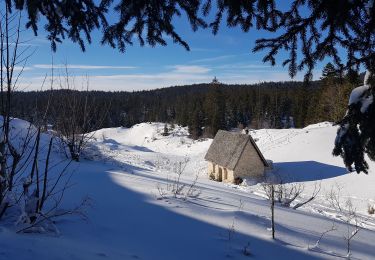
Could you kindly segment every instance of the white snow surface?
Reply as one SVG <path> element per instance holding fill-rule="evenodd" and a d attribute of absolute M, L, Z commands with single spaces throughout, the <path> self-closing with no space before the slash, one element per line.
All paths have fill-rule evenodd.
<path fill-rule="evenodd" d="M 375 259 L 375 218 L 367 213 L 367 205 L 375 203 L 375 164 L 371 161 L 369 175 L 346 172 L 341 158 L 331 156 L 337 129 L 332 123 L 324 122 L 301 129 L 290 129 L 274 130 L 264 129 L 251 132 L 265 157 L 273 161 L 274 171 L 289 182 L 301 182 L 306 186 L 303 196 L 309 196 L 316 181 L 321 181 L 322 189 L 317 199 L 306 206 L 297 210 L 276 206 L 276 240 L 271 240 L 269 202 L 265 199 L 261 185 L 243 185 L 239 186 L 211 181 L 207 179 L 204 157 L 212 139 L 193 141 L 188 136 L 186 128 L 176 126 L 168 137 L 162 135 L 164 123 L 143 123 L 130 128 L 110 128 L 97 131 L 86 150 L 82 162 L 71 165 L 75 171 L 72 181 L 75 185 L 66 193 L 62 207 L 69 208 L 87 194 L 94 203 L 88 212 L 89 221 L 85 222 L 74 216 L 65 216 L 55 221 L 60 231 L 60 235 L 32 234 L 16 234 L 13 227 L 0 223 L 0 259 L 159 259 L 163 260 L 174 259 L 281 259 L 344 259 L 347 253 L 343 236 L 347 231 L 347 225 L 340 221 L 343 217 L 328 206 L 326 195 L 334 185 L 342 187 L 342 200 L 350 198 L 360 215 L 363 227 L 352 242 L 352 259 Z M 181 179 L 182 183 L 190 184 L 199 173 L 196 187 L 202 193 L 197 197 L 184 200 L 167 196 L 162 200 L 157 187 L 167 187 L 176 177 L 174 170 L 180 161 L 188 163 Z M 335 220 L 338 230 L 327 234 L 322 240 L 318 247 L 314 247 L 321 233 L 330 228 Z M 251 255 L 247 256 L 243 253 L 245 246 Z"/>

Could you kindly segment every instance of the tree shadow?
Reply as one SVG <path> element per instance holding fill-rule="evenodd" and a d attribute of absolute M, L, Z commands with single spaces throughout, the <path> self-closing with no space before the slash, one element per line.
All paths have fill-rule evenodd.
<path fill-rule="evenodd" d="M 138 151 L 147 152 L 154 152 L 154 151 L 146 147 L 140 146 L 134 145 L 136 146 L 130 146 L 131 148 Z"/>
<path fill-rule="evenodd" d="M 282 179 L 284 183 L 293 182 L 297 182 L 314 181 L 332 178 L 344 175 L 348 173 L 347 169 L 342 167 L 327 164 L 315 161 L 300 161 L 298 162 L 280 162 L 274 163 L 274 169 L 273 173 Z"/>
<path fill-rule="evenodd" d="M 103 163 L 108 165 L 112 165 L 115 168 L 120 169 L 129 173 L 137 173 L 141 174 L 144 173 L 151 172 L 150 169 L 141 166 L 135 165 L 121 161 L 111 154 L 106 153 L 97 146 L 93 144 L 89 144 L 83 152 L 82 157 L 89 161 L 94 161 Z M 112 149 L 117 150 L 120 144 L 116 141 L 111 139 L 105 139 L 105 143 L 109 144 L 108 148 Z M 129 148 L 137 150 L 140 147 L 136 146 Z M 151 163 L 145 161 L 145 165 L 149 164 L 152 167 Z M 143 152 L 154 152 L 151 150 L 146 150 Z"/>
<path fill-rule="evenodd" d="M 130 145 L 124 145 L 120 143 L 113 139 L 108 138 L 104 138 L 106 139 L 103 139 L 103 143 L 107 145 L 109 148 L 116 149 L 120 147 L 127 147 L 131 149 L 132 150 L 144 152 L 154 152 L 154 151 L 146 147 L 135 145 L 134 146 Z"/>
<path fill-rule="evenodd" d="M 91 247 L 89 255 L 105 255 L 111 259 L 131 259 L 131 255 L 139 259 L 182 259 L 225 259 L 229 258 L 248 259 L 242 252 L 244 246 L 250 244 L 249 250 L 254 257 L 261 259 L 271 259 L 276 256 L 280 259 L 318 259 L 319 254 L 312 254 L 293 246 L 285 246 L 278 242 L 270 239 L 264 239 L 236 231 L 235 235 L 231 241 L 227 239 L 228 229 L 227 225 L 216 225 L 176 212 L 177 204 L 173 206 L 173 201 L 159 201 L 149 195 L 125 187 L 122 183 L 137 182 L 141 185 L 144 181 L 142 177 L 137 175 L 105 173 L 104 167 L 98 166 L 93 179 L 92 165 L 86 169 L 81 168 L 78 183 L 86 183 L 79 186 L 79 192 L 90 196 L 93 200 L 94 206 L 88 213 L 90 221 L 87 225 L 76 223 L 65 223 L 63 232 L 67 235 L 71 234 L 77 245 L 82 243 L 87 245 L 91 240 L 101 244 L 97 250 L 94 243 Z M 100 189 L 93 190 L 92 186 L 97 186 L 100 182 Z"/>

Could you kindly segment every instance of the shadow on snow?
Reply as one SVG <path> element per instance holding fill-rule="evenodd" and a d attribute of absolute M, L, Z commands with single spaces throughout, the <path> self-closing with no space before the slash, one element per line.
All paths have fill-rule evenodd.
<path fill-rule="evenodd" d="M 284 183 L 293 182 L 298 182 L 313 181 L 331 178 L 337 177 L 342 175 L 349 174 L 346 168 L 336 166 L 322 163 L 315 161 L 300 161 L 298 162 L 280 162 L 274 163 L 274 173 L 278 175 L 282 179 Z"/>
<path fill-rule="evenodd" d="M 94 200 L 94 208 L 89 212 L 90 220 L 89 225 L 84 225 L 77 238 L 78 241 L 89 241 L 93 238 L 100 238 L 101 248 L 96 253 L 95 248 L 91 248 L 94 258 L 98 255 L 104 255 L 112 259 L 127 259 L 132 257 L 142 259 L 187 259 L 225 259 L 229 258 L 248 259 L 242 252 L 243 247 L 250 243 L 249 249 L 253 256 L 260 259 L 272 259 L 275 255 L 279 259 L 318 259 L 317 257 L 292 246 L 286 247 L 278 242 L 237 232 L 234 239 L 230 241 L 226 239 L 228 228 L 215 225 L 187 216 L 179 214 L 170 209 L 173 205 L 160 206 L 152 202 L 153 197 L 142 194 L 123 186 L 110 176 L 104 172 L 106 167 L 93 163 L 87 170 L 82 169 L 79 177 L 86 185 L 80 185 L 80 192 L 88 194 Z M 126 183 L 132 180 L 137 182 L 138 175 L 121 174 L 120 182 Z M 67 227 L 72 233 L 74 229 L 71 222 Z M 100 188 L 94 192 L 92 188 L 100 184 Z M 92 166 L 96 168 L 93 178 Z M 63 232 L 70 233 L 67 229 Z"/>

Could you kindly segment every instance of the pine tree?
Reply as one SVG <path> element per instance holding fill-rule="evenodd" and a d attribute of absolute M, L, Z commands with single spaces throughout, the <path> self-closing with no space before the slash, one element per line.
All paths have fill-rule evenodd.
<path fill-rule="evenodd" d="M 169 131 L 167 123 L 164 124 L 163 134 L 161 135 L 165 136 L 168 136 L 169 135 Z"/>
<path fill-rule="evenodd" d="M 324 121 L 336 122 L 340 120 L 345 113 L 347 100 L 347 96 L 343 96 L 344 90 L 347 86 L 345 83 L 343 78 L 335 67 L 332 63 L 328 63 L 323 69 L 322 73 L 320 90 L 318 96 L 319 96 L 316 105 L 317 106 L 316 111 L 315 120 L 319 122 Z"/>
<path fill-rule="evenodd" d="M 212 84 L 206 100 L 207 117 L 209 130 L 209 134 L 212 136 L 215 136 L 218 130 L 225 130 L 227 129 L 225 119 L 225 98 L 222 90 L 222 86 L 218 84 Z"/>
<path fill-rule="evenodd" d="M 343 157 L 345 164 L 349 170 L 353 171 L 353 165 L 357 173 L 363 172 L 368 173 L 368 165 L 363 154 L 367 154 L 371 160 L 375 160 L 375 106 L 373 102 L 374 92 L 374 88 L 369 87 L 374 85 L 374 77 L 369 73 L 367 73 L 368 77 L 365 77 L 364 86 L 356 89 L 356 91 L 362 91 L 362 94 L 356 99 L 350 100 L 349 108 L 343 119 L 339 122 L 340 126 L 337 133 L 333 155 Z"/>
<path fill-rule="evenodd" d="M 200 138 L 202 136 L 203 132 L 203 114 L 199 106 L 193 111 L 192 116 L 192 117 L 188 126 L 188 129 L 192 139 L 196 140 Z"/>
<path fill-rule="evenodd" d="M 321 80 L 337 78 L 339 77 L 339 74 L 337 70 L 334 65 L 330 62 L 323 68 Z"/>

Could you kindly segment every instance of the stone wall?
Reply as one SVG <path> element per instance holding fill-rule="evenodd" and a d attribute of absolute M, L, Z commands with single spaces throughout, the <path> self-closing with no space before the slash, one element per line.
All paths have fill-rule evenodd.
<path fill-rule="evenodd" d="M 264 176 L 265 168 L 265 167 L 257 152 L 250 142 L 248 142 L 245 147 L 241 156 L 234 170 L 234 178 L 239 177 L 243 178 L 244 177 L 249 177 L 260 178 Z"/>
<path fill-rule="evenodd" d="M 208 175 L 209 177 L 213 177 L 214 180 L 218 181 L 229 182 L 233 182 L 234 180 L 234 174 L 232 170 L 229 170 L 224 167 L 218 165 L 211 162 L 208 162 Z"/>

